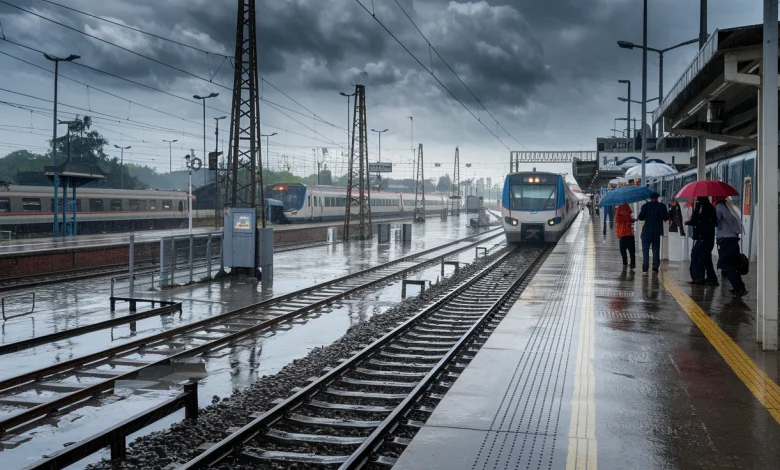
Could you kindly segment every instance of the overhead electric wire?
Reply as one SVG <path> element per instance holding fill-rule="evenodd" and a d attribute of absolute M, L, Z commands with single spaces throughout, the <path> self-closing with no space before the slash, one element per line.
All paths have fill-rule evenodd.
<path fill-rule="evenodd" d="M 400 3 L 399 0 L 394 0 L 397 5 L 418 32 L 423 38 L 434 53 L 436 53 L 439 58 L 464 87 L 488 114 L 507 134 L 511 138 L 519 145 L 528 150 L 530 150 L 515 138 L 493 115 L 482 102 L 461 78 L 431 43 Z"/>
<path fill-rule="evenodd" d="M 189 76 L 215 85 L 232 92 L 232 88 L 188 71 L 135 51 L 120 45 L 85 32 L 55 20 L 26 9 L 8 2 L 4 0 L 0 0 L 0 3 L 7 5 L 37 17 L 61 26 L 68 29 L 91 38 L 113 46 L 125 51 L 172 69 Z M 327 121 L 323 120 L 313 112 L 272 83 L 262 77 L 262 81 L 281 93 L 286 97 L 302 108 L 311 113 L 314 118 L 337 128 L 341 127 Z M 199 49 L 164 37 L 135 28 L 129 28 L 140 33 L 147 34 L 156 38 L 202 51 L 212 55 L 217 55 L 228 58 L 233 58 L 222 54 L 218 54 Z M 74 11 L 121 26 L 125 26 L 74 9 Z M 63 6 L 52 2 L 48 2 L 59 6 Z M 92 69 L 104 73 L 108 73 L 96 69 Z M 150 87 L 146 85 L 140 84 L 142 86 Z"/>
<path fill-rule="evenodd" d="M 512 150 L 504 143 L 499 136 L 495 133 L 483 122 L 437 77 L 433 74 L 432 70 L 428 69 L 420 59 L 415 56 L 403 42 L 397 37 L 374 15 L 371 12 L 360 0 L 355 0 L 394 40 L 424 69 L 428 72 L 441 87 L 470 114 L 492 135 L 507 149 Z"/>

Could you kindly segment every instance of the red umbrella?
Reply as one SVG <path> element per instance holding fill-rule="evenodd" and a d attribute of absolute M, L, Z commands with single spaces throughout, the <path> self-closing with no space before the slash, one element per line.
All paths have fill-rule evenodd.
<path fill-rule="evenodd" d="M 689 183 L 680 190 L 675 196 L 676 199 L 689 199 L 699 197 L 726 197 L 739 195 L 738 190 L 727 184 L 719 181 L 709 180 L 702 180 Z"/>

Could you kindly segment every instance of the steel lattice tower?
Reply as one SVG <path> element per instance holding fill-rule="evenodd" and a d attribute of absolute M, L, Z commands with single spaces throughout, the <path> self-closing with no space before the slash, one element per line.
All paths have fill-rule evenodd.
<path fill-rule="evenodd" d="M 370 239 L 372 235 L 370 176 L 368 170 L 368 154 L 365 85 L 356 85 L 354 109 L 353 128 L 348 173 L 344 229 L 344 241 L 350 241 L 350 227 L 352 215 L 358 216 L 359 224 L 359 239 Z M 353 212 L 355 207 L 359 208 L 357 214 Z M 358 195 L 354 195 L 357 188 Z"/>
<path fill-rule="evenodd" d="M 452 183 L 452 193 L 450 197 L 451 207 L 451 215 L 459 215 L 460 209 L 460 203 L 461 199 L 459 181 L 460 172 L 459 159 L 459 149 L 460 148 L 456 147 L 455 154 L 454 167 Z"/>
<path fill-rule="evenodd" d="M 230 142 L 228 161 L 228 172 L 225 201 L 232 207 L 260 207 L 260 217 L 262 221 L 262 227 L 266 227 L 264 200 L 261 147 L 260 142 L 259 86 L 257 60 L 257 47 L 255 9 L 255 0 L 238 0 L 238 8 L 234 68 L 234 78 L 231 115 Z"/>
<path fill-rule="evenodd" d="M 415 197 L 415 222 L 424 222 L 426 213 L 425 200 L 424 173 L 423 166 L 424 162 L 423 153 L 423 145 L 421 142 L 418 149 L 417 166 Z"/>

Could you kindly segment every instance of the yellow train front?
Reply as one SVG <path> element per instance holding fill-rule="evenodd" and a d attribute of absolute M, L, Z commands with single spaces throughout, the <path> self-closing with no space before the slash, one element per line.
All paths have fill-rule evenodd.
<path fill-rule="evenodd" d="M 561 174 L 541 172 L 520 172 L 507 175 L 505 179 L 502 197 L 502 214 L 504 231 L 508 243 L 556 243 L 579 213 L 578 200 Z"/>

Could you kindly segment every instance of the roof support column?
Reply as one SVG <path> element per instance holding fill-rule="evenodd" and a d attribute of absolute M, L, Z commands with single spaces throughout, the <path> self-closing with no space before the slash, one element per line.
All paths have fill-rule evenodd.
<path fill-rule="evenodd" d="M 778 349 L 778 298 L 777 294 L 778 278 L 778 83 L 778 4 L 776 0 L 764 0 L 763 54 L 762 61 L 762 142 L 761 157 L 763 170 L 760 175 L 761 198 L 760 203 L 760 216 L 763 222 L 763 233 L 772 235 L 761 237 L 761 256 L 758 261 L 759 277 L 758 293 L 759 303 L 763 306 L 763 326 L 763 338 L 758 338 L 763 344 L 763 349 L 774 351 Z"/>
<path fill-rule="evenodd" d="M 761 179 L 764 173 L 763 140 L 763 90 L 759 85 L 757 97 L 757 149 L 755 175 L 755 196 L 753 196 L 753 201 L 761 201 L 763 189 Z M 764 330 L 764 297 L 758 294 L 763 290 L 764 275 L 761 269 L 762 265 L 757 265 L 757 308 L 756 331 L 757 342 L 763 342 Z M 763 222 L 760 211 L 757 218 L 756 249 L 756 261 L 761 260 L 763 253 L 762 243 L 765 236 L 763 231 Z M 755 206 L 752 210 L 760 210 L 762 205 L 751 202 Z"/>
<path fill-rule="evenodd" d="M 707 141 L 706 137 L 698 137 L 697 140 L 697 181 L 701 181 L 706 179 L 706 153 Z"/>

